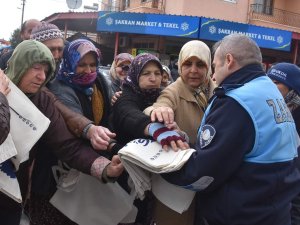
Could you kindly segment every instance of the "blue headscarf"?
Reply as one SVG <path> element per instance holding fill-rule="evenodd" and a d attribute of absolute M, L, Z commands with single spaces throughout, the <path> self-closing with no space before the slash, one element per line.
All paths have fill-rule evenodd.
<path fill-rule="evenodd" d="M 80 91 L 89 96 L 94 92 L 92 87 L 94 83 L 97 76 L 97 72 L 92 73 L 88 74 L 76 74 L 76 70 L 78 63 L 87 53 L 92 52 L 95 54 L 96 59 L 97 67 L 99 66 L 100 62 L 99 50 L 95 47 L 93 43 L 88 40 L 84 39 L 78 39 L 69 43 L 64 49 L 62 62 L 56 79 L 63 81 L 67 85 Z"/>

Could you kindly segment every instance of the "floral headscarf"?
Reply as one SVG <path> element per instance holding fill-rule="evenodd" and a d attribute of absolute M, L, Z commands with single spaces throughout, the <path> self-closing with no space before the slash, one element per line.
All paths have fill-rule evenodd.
<path fill-rule="evenodd" d="M 113 81 L 118 80 L 119 80 L 118 75 L 117 77 L 116 67 L 122 62 L 129 62 L 131 63 L 134 57 L 131 54 L 127 53 L 121 53 L 117 55 L 114 60 L 111 66 L 110 71 L 110 75 Z"/>
<path fill-rule="evenodd" d="M 162 75 L 163 70 L 162 66 L 158 58 L 153 55 L 149 53 L 142 53 L 135 57 L 132 62 L 129 69 L 127 77 L 124 82 L 123 85 L 128 87 L 132 89 L 136 94 L 141 95 L 146 103 L 153 104 L 159 95 L 161 90 L 161 88 L 144 90 L 140 89 L 139 84 L 139 77 L 143 69 L 146 65 L 147 63 L 151 62 L 155 62 L 160 70 Z"/>
<path fill-rule="evenodd" d="M 88 40 L 84 39 L 78 39 L 69 43 L 64 49 L 63 57 L 62 61 L 61 66 L 58 72 L 57 79 L 62 81 L 69 86 L 78 90 L 82 92 L 87 95 L 91 95 L 93 91 L 91 90 L 97 75 L 97 72 L 92 73 L 88 74 L 76 74 L 76 70 L 78 63 L 87 53 L 92 52 L 95 54 L 96 59 L 97 67 L 99 66 L 100 62 L 99 50 L 95 47 L 93 43 Z"/>

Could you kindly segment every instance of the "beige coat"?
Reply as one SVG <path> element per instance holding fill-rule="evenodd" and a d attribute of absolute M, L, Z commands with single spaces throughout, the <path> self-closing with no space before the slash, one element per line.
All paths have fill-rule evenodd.
<path fill-rule="evenodd" d="M 190 143 L 194 145 L 196 142 L 197 136 L 197 132 L 199 127 L 208 101 L 205 96 L 201 91 L 200 96 L 201 100 L 199 104 L 194 96 L 195 91 L 191 90 L 182 80 L 180 76 L 176 81 L 164 89 L 155 103 L 151 106 L 145 109 L 144 112 L 145 114 L 150 115 L 151 111 L 155 108 L 163 106 L 167 106 L 173 109 L 175 117 L 175 122 L 179 125 L 180 129 L 187 133 L 190 139 Z M 209 95 L 211 96 L 215 85 L 210 78 L 210 91 Z"/>

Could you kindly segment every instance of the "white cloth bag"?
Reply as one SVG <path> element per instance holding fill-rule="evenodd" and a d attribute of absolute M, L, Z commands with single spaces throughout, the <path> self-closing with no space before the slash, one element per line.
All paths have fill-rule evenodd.
<path fill-rule="evenodd" d="M 105 184 L 93 177 L 79 172 L 77 178 L 74 170 L 70 173 L 75 182 L 71 182 L 71 187 L 67 185 L 63 185 L 60 182 L 60 186 L 49 202 L 70 219 L 80 225 L 115 225 L 121 222 L 128 223 L 134 222 L 137 214 L 137 209 L 133 204 L 134 196 L 131 196 L 116 183 L 109 183 Z M 71 180 L 67 178 L 67 180 Z"/>

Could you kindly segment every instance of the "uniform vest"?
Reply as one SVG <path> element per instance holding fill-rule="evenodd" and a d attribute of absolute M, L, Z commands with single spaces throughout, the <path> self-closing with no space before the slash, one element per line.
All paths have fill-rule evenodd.
<path fill-rule="evenodd" d="M 236 89 L 228 90 L 225 94 L 236 100 L 249 114 L 253 122 L 256 134 L 253 149 L 244 157 L 244 161 L 256 163 L 269 163 L 290 161 L 297 156 L 297 148 L 299 144 L 299 137 L 298 137 L 294 121 L 290 112 L 281 94 L 271 80 L 265 76 L 261 76 L 251 81 Z M 201 124 L 201 128 L 205 123 L 206 117 L 209 113 L 211 107 L 215 99 L 212 100 L 206 111 Z M 198 140 L 200 137 L 200 132 L 198 132 Z M 238 120 L 238 118 L 231 118 L 232 119 Z M 230 123 L 230 118 L 228 120 Z"/>

